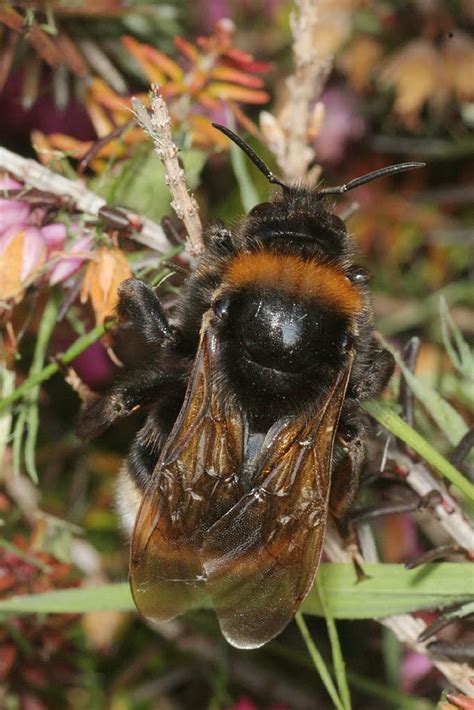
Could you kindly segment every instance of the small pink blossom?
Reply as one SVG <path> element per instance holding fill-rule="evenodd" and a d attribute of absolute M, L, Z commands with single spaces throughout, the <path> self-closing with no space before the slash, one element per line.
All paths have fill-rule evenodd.
<path fill-rule="evenodd" d="M 53 285 L 64 281 L 77 272 L 81 267 L 87 258 L 86 254 L 92 249 L 93 239 L 90 235 L 84 234 L 74 241 L 61 259 L 51 270 L 49 278 L 49 283 Z"/>
<path fill-rule="evenodd" d="M 4 234 L 9 229 L 13 227 L 25 224 L 30 213 L 30 209 L 27 203 L 17 200 L 0 198 L 0 235 Z"/>
<path fill-rule="evenodd" d="M 47 246 L 49 252 L 63 250 L 67 237 L 67 230 L 65 224 L 57 222 L 49 224 L 41 228 L 41 233 Z"/>
<path fill-rule="evenodd" d="M 38 228 L 38 209 L 34 210 L 28 203 L 20 200 L 0 198 L 0 255 L 4 254 L 2 268 L 9 271 L 8 283 L 0 291 L 3 299 L 21 297 L 24 286 L 31 281 L 33 277 L 49 260 L 53 260 L 52 267 L 45 271 L 45 280 L 54 285 L 65 280 L 78 271 L 87 257 L 87 252 L 91 250 L 93 243 L 92 237 L 83 233 L 80 225 L 73 225 L 68 229 L 72 239 L 65 257 L 61 254 L 67 245 L 68 228 L 62 223 L 56 222 Z M 0 179 L 0 190 L 21 189 L 20 184 L 6 175 Z M 15 240 L 23 240 L 17 242 L 17 248 L 5 253 Z M 19 255 L 18 248 L 22 250 Z"/>
<path fill-rule="evenodd" d="M 33 226 L 27 225 L 15 225 L 6 230 L 0 237 L 0 253 L 4 252 L 15 239 L 24 239 L 20 275 L 21 282 L 26 282 L 33 273 L 39 269 L 44 262 L 46 257 L 46 245 L 39 229 Z"/>
<path fill-rule="evenodd" d="M 15 190 L 19 189 L 23 186 L 8 175 L 3 175 L 0 179 L 0 190 Z"/>
<path fill-rule="evenodd" d="M 412 693 L 420 680 L 431 671 L 433 667 L 433 662 L 426 656 L 410 649 L 405 655 L 402 660 L 400 676 L 401 688 L 405 693 Z"/>

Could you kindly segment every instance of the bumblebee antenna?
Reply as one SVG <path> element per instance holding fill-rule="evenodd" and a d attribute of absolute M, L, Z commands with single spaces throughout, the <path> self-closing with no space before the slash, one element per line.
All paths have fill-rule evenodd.
<path fill-rule="evenodd" d="M 224 134 L 241 149 L 264 175 L 270 183 L 279 185 L 281 187 L 287 192 L 290 188 L 281 180 L 273 174 L 265 163 L 245 141 L 228 127 L 216 123 L 212 123 L 212 126 Z"/>
<path fill-rule="evenodd" d="M 406 162 L 408 163 L 395 164 L 369 173 L 365 175 L 350 181 L 344 185 L 324 188 L 318 191 L 318 196 L 321 195 L 342 194 L 356 188 L 373 180 L 381 178 L 390 175 L 418 168 L 425 167 L 426 164 L 422 162 Z"/>

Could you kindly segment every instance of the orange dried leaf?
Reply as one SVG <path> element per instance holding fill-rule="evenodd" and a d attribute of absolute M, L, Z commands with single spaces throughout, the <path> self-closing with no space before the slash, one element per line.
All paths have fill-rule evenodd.
<path fill-rule="evenodd" d="M 410 42 L 392 56 L 382 72 L 380 79 L 385 85 L 394 86 L 396 93 L 394 110 L 407 124 L 412 125 L 416 124 L 419 113 L 427 101 L 438 105 L 446 100 L 447 92 L 447 82 L 445 68 L 439 54 L 435 48 L 429 41 L 422 39 Z"/>
<path fill-rule="evenodd" d="M 81 78 L 85 77 L 90 73 L 87 65 L 83 58 L 81 53 L 76 45 L 70 37 L 64 33 L 59 33 L 56 39 L 57 45 L 63 56 L 64 63 L 72 73 Z"/>
<path fill-rule="evenodd" d="M 262 79 L 240 70 L 224 66 L 216 66 L 210 73 L 210 77 L 217 80 L 235 83 L 250 88 L 260 88 L 264 85 Z"/>
<path fill-rule="evenodd" d="M 85 96 L 85 105 L 90 118 L 98 137 L 102 137 L 108 135 L 115 127 L 105 111 L 91 96 Z"/>
<path fill-rule="evenodd" d="M 82 285 L 80 298 L 82 303 L 90 300 L 95 313 L 97 324 L 102 323 L 107 316 L 113 316 L 118 297 L 117 292 L 120 283 L 132 275 L 127 259 L 121 250 L 115 247 L 101 247 L 94 253 L 94 259 L 90 261 L 87 267 Z"/>
<path fill-rule="evenodd" d="M 134 58 L 148 80 L 152 83 L 157 83 L 161 84 L 165 82 L 165 75 L 159 68 L 152 63 L 146 53 L 145 49 L 145 45 L 139 42 L 132 37 L 128 36 L 122 37 L 122 42 L 126 48 Z"/>
<path fill-rule="evenodd" d="M 186 40 L 179 36 L 174 37 L 174 43 L 177 49 L 188 59 L 193 62 L 197 62 L 200 56 L 199 51 L 196 47 Z"/>
<path fill-rule="evenodd" d="M 269 101 L 269 94 L 265 91 L 249 89 L 230 84 L 218 82 L 213 82 L 205 90 L 208 95 L 224 101 L 230 99 L 241 102 L 253 104 L 263 104 Z"/>
<path fill-rule="evenodd" d="M 20 13 L 19 13 L 13 8 L 9 7 L 2 3 L 2 5 L 0 8 L 0 22 L 5 25 L 10 29 L 20 33 L 23 28 L 24 24 L 24 20 Z"/>
<path fill-rule="evenodd" d="M 34 48 L 41 58 L 51 67 L 56 68 L 63 63 L 61 52 L 49 35 L 37 26 L 34 23 L 26 34 L 26 37 L 28 41 Z"/>
<path fill-rule="evenodd" d="M 21 275 L 23 259 L 24 243 L 25 239 L 24 234 L 20 232 L 0 254 L 0 272 L 2 276 L 0 283 L 0 300 L 6 300 L 17 297 L 22 293 L 23 289 Z"/>
<path fill-rule="evenodd" d="M 167 75 L 173 80 L 179 82 L 183 80 L 184 76 L 184 71 L 178 64 L 168 57 L 166 55 L 150 45 L 144 44 L 143 46 L 144 54 L 150 61 L 154 63 Z"/>
<path fill-rule="evenodd" d="M 350 83 L 356 91 L 365 91 L 369 87 L 372 74 L 382 53 L 382 48 L 379 42 L 371 37 L 363 36 L 356 39 L 344 54 L 339 63 L 341 68 L 348 78 Z"/>
<path fill-rule="evenodd" d="M 4 300 L 13 299 L 17 302 L 22 298 L 24 290 L 34 279 L 45 262 L 46 256 L 46 247 L 40 247 L 36 255 L 34 264 L 31 265 L 26 275 L 23 275 L 26 255 L 25 248 L 30 249 L 31 243 L 27 239 L 26 232 L 20 229 L 0 254 L 0 274 L 2 274 L 2 278 L 0 282 L 0 299 Z"/>
<path fill-rule="evenodd" d="M 448 80 L 456 96 L 459 101 L 474 101 L 474 43 L 468 35 L 461 32 L 457 32 L 452 36 L 448 37 L 443 45 L 442 52 L 445 68 Z"/>

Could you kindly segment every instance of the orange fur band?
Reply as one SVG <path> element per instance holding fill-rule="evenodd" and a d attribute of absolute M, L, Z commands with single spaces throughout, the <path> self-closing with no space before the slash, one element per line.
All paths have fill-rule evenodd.
<path fill-rule="evenodd" d="M 293 255 L 280 255 L 266 251 L 241 253 L 229 262 L 224 281 L 231 286 L 241 286 L 260 285 L 278 288 L 294 296 L 309 299 L 317 298 L 327 302 L 331 307 L 344 314 L 352 316 L 357 314 L 362 306 L 362 296 L 358 289 L 353 285 L 343 272 L 330 265 L 305 260 Z"/>

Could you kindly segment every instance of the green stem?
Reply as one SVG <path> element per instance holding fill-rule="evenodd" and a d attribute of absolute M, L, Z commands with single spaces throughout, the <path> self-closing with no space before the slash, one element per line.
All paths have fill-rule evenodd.
<path fill-rule="evenodd" d="M 375 400 L 368 402 L 364 402 L 361 407 L 388 430 L 404 442 L 417 453 L 429 464 L 467 496 L 470 500 L 474 501 L 474 486 L 446 459 L 438 452 L 417 432 L 403 420 L 384 402 Z"/>
<path fill-rule="evenodd" d="M 32 363 L 29 373 L 30 377 L 37 375 L 43 369 L 48 345 L 56 323 L 59 309 L 59 303 L 55 293 L 53 292 L 45 307 L 38 332 L 37 340 Z M 38 403 L 39 386 L 35 386 L 28 394 L 26 408 L 27 406 L 26 425 L 26 439 L 24 452 L 26 469 L 33 481 L 38 482 L 38 475 L 36 470 L 35 457 L 36 445 L 39 422 Z"/>
<path fill-rule="evenodd" d="M 59 371 L 59 365 L 55 362 L 48 365 L 39 372 L 29 378 L 9 396 L 0 401 L 0 413 L 5 410 L 16 401 L 21 398 L 36 386 L 49 379 Z M 79 338 L 63 353 L 57 356 L 63 364 L 68 364 L 91 345 L 98 340 L 109 330 L 114 327 L 115 322 L 110 321 L 105 324 L 97 326 L 87 334 Z"/>
<path fill-rule="evenodd" d="M 338 688 L 339 694 L 345 710 L 351 710 L 351 701 L 349 688 L 347 680 L 345 665 L 337 630 L 336 624 L 327 604 L 325 594 L 322 585 L 317 584 L 316 588 L 325 618 L 332 651 L 332 656 L 334 671 Z"/>
<path fill-rule="evenodd" d="M 328 693 L 332 700 L 334 705 L 337 710 L 345 710 L 344 706 L 339 696 L 323 657 L 318 650 L 311 637 L 308 629 L 301 612 L 297 612 L 295 619 L 307 648 L 308 652 L 317 671 Z"/>

